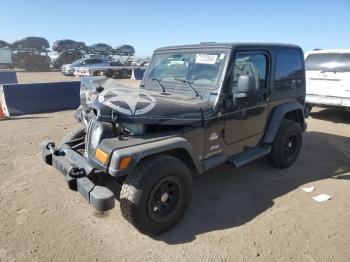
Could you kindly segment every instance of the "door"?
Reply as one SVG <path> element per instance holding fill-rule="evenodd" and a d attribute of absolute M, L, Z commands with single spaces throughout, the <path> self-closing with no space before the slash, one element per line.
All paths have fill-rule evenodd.
<path fill-rule="evenodd" d="M 235 55 L 235 59 L 233 67 L 231 70 L 231 79 L 229 89 L 229 94 L 226 101 L 225 116 L 225 142 L 228 144 L 232 144 L 258 135 L 262 135 L 265 127 L 267 115 L 270 90 L 268 86 L 270 71 L 270 67 L 271 63 L 268 54 L 264 52 L 252 52 L 238 51 Z M 242 79 L 244 80 L 249 79 L 249 90 L 241 91 L 238 82 L 242 83 Z"/>

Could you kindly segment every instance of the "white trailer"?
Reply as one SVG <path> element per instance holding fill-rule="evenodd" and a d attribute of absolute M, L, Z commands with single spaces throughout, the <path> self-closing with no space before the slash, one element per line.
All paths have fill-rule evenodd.
<path fill-rule="evenodd" d="M 12 57 L 12 50 L 8 47 L 2 47 L 4 48 L 0 48 L 0 68 L 13 68 L 14 66 L 13 60 Z"/>

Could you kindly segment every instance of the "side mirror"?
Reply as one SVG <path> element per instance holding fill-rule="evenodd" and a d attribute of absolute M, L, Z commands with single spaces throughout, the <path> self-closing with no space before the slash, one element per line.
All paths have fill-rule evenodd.
<path fill-rule="evenodd" d="M 249 92 L 256 90 L 256 81 L 254 77 L 253 76 L 241 75 L 240 77 L 239 75 L 237 86 L 237 93 L 233 94 L 233 102 L 235 107 L 237 104 L 237 99 L 243 98 L 247 98 Z"/>
<path fill-rule="evenodd" d="M 256 90 L 256 82 L 254 77 L 252 76 L 241 75 L 238 79 L 238 86 L 237 84 L 238 93 L 248 93 L 248 92 Z"/>

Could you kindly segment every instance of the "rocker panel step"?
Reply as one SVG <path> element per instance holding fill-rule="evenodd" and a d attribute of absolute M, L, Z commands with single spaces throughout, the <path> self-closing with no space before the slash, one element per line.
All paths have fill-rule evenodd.
<path fill-rule="evenodd" d="M 264 146 L 260 146 L 249 150 L 233 157 L 229 158 L 227 162 L 231 163 L 232 164 L 237 167 L 240 167 L 250 162 L 268 154 L 271 152 L 271 146 L 265 145 Z"/>

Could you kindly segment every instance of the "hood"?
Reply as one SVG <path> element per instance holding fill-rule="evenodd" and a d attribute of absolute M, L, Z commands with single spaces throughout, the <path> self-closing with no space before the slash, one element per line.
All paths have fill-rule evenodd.
<path fill-rule="evenodd" d="M 194 126 L 203 124 L 203 115 L 208 116 L 213 112 L 213 105 L 207 101 L 205 101 L 198 97 L 168 93 L 155 92 L 142 89 L 126 87 L 118 84 L 108 85 L 99 85 L 105 88 L 94 100 L 92 105 L 101 121 L 110 122 L 112 118 L 116 118 L 116 122 L 151 124 L 177 125 Z"/>

